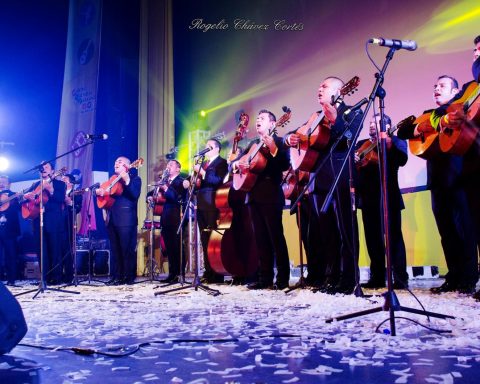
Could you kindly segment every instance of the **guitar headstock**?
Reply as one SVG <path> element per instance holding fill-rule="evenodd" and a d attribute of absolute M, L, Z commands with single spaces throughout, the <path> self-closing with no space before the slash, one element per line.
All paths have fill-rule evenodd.
<path fill-rule="evenodd" d="M 353 78 L 349 80 L 346 84 L 344 84 L 340 90 L 340 95 L 343 96 L 347 95 L 351 95 L 356 91 L 358 90 L 358 87 L 360 83 L 360 79 L 358 76 L 354 76 Z"/>
<path fill-rule="evenodd" d="M 249 117 L 246 113 L 242 112 L 239 118 L 239 122 L 235 133 L 234 142 L 237 142 L 243 139 L 248 131 Z"/>
<path fill-rule="evenodd" d="M 63 167 L 55 173 L 54 174 L 53 178 L 59 177 L 60 176 L 64 176 L 67 172 L 67 167 Z"/>
<path fill-rule="evenodd" d="M 134 162 L 130 164 L 129 169 L 136 168 L 138 169 L 139 167 L 143 166 L 144 162 L 144 159 L 142 158 L 140 158 L 134 161 Z"/>
<path fill-rule="evenodd" d="M 283 106 L 282 109 L 284 113 L 277 121 L 275 125 L 275 129 L 281 126 L 282 127 L 286 125 L 289 121 L 292 113 L 290 108 L 286 106 Z"/>

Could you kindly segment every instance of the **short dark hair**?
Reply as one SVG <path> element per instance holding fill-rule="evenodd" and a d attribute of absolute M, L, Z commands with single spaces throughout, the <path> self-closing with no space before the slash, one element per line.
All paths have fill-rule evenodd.
<path fill-rule="evenodd" d="M 384 114 L 384 124 L 386 125 L 390 125 L 391 127 L 391 119 L 388 115 Z M 374 120 L 375 118 L 381 116 L 379 115 L 381 114 L 377 113 L 373 115 Z"/>
<path fill-rule="evenodd" d="M 169 162 L 173 162 L 176 163 L 176 164 L 180 170 L 181 168 L 181 164 L 178 160 L 174 159 L 170 159 L 172 160 L 169 160 Z"/>
<path fill-rule="evenodd" d="M 479 34 L 476 38 L 475 36 L 474 43 L 475 45 L 479 43 L 480 41 L 480 36 Z"/>
<path fill-rule="evenodd" d="M 221 150 L 221 144 L 219 140 L 215 138 L 211 138 L 207 140 L 210 141 L 214 142 L 216 147 L 220 149 L 218 150 Z"/>
<path fill-rule="evenodd" d="M 273 122 L 276 122 L 276 117 L 271 111 L 264 109 L 263 109 L 259 111 L 258 114 L 259 115 L 263 113 L 265 113 L 269 115 L 269 120 Z"/>
<path fill-rule="evenodd" d="M 440 75 L 437 80 L 444 79 L 442 78 L 447 78 L 451 80 L 453 87 L 458 89 L 459 87 L 458 81 L 453 77 L 448 75 Z"/>
<path fill-rule="evenodd" d="M 43 166 L 49 164 L 52 170 L 55 170 L 55 163 L 51 161 L 42 161 L 41 164 L 41 168 L 39 169 L 40 173 L 43 169 Z"/>

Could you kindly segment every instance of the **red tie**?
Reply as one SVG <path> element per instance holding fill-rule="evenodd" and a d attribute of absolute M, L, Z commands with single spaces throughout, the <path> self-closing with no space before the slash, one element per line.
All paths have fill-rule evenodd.
<path fill-rule="evenodd" d="M 203 165 L 203 169 L 206 170 L 210 163 L 210 161 L 208 160 L 204 162 Z"/>

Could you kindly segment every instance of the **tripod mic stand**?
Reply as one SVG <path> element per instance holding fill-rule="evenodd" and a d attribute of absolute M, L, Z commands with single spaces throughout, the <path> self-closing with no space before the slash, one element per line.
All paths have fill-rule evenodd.
<path fill-rule="evenodd" d="M 196 198 L 194 198 L 194 193 L 196 182 L 198 177 L 198 173 L 193 175 L 190 181 L 190 184 L 186 206 L 189 211 L 189 215 L 193 216 L 194 230 L 194 241 L 192 262 L 194 271 L 194 277 L 191 283 L 178 288 L 174 288 L 159 292 L 155 292 L 155 296 L 172 292 L 193 288 L 196 290 L 200 289 L 213 296 L 220 295 L 220 291 L 213 289 L 201 284 L 199 274 L 199 255 L 198 244 L 197 209 Z M 177 230 L 177 234 L 181 232 L 186 215 L 184 215 Z M 201 169 L 204 159 L 202 156 L 200 163 L 200 167 Z M 180 268 L 183 269 L 182 263 Z"/>
<path fill-rule="evenodd" d="M 386 144 L 386 138 L 387 136 L 384 117 L 384 99 L 386 92 L 382 87 L 386 70 L 389 63 L 392 59 L 397 48 L 391 47 L 387 55 L 386 60 L 380 72 L 376 74 L 376 81 L 368 100 L 364 99 L 357 105 L 359 109 L 362 105 L 368 102 L 362 120 L 361 127 L 365 119 L 366 114 L 377 97 L 379 99 L 380 109 L 380 148 L 381 156 L 379 156 L 381 179 L 382 198 L 385 246 L 387 277 L 387 291 L 383 295 L 385 299 L 384 305 L 367 310 L 331 318 L 326 320 L 327 324 L 335 320 L 344 320 L 361 316 L 382 311 L 389 311 L 390 331 L 392 336 L 396 336 L 395 315 L 395 311 L 401 311 L 444 319 L 449 318 L 453 319 L 453 316 L 401 306 L 393 288 L 390 234 L 390 227 L 388 207 L 387 169 Z M 354 144 L 348 150 L 348 154 L 343 163 L 342 170 L 351 154 Z M 352 142 L 355 143 L 359 135 L 360 131 L 358 129 Z M 326 199 L 325 203 L 329 203 Z"/>
<path fill-rule="evenodd" d="M 19 296 L 33 292 L 37 291 L 31 299 L 35 299 L 40 293 L 43 293 L 48 290 L 53 291 L 74 294 L 80 294 L 80 292 L 65 290 L 57 288 L 48 288 L 45 279 L 44 272 L 48 273 L 44 271 L 45 267 L 44 242 L 44 209 L 45 207 L 43 199 L 44 189 L 44 180 L 41 176 L 40 181 L 39 209 L 39 226 L 40 248 L 40 256 L 39 260 L 40 278 L 39 285 L 38 289 L 30 290 L 20 293 L 14 296 Z M 38 167 L 39 170 L 43 170 L 43 163 Z"/>

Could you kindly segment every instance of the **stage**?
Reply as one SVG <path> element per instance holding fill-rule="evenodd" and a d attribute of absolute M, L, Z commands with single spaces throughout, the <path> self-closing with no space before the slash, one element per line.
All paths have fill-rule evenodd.
<path fill-rule="evenodd" d="M 480 369 L 480 321 L 478 317 L 478 303 L 466 295 L 451 293 L 436 296 L 429 293 L 428 288 L 442 284 L 441 279 L 411 281 L 412 290 L 427 310 L 456 316 L 455 320 L 431 319 L 398 311 L 395 316 L 411 318 L 415 323 L 398 317 L 395 321 L 397 337 L 389 335 L 389 313 L 384 311 L 350 320 L 327 324 L 326 319 L 350 312 L 366 310 L 383 304 L 382 291 L 369 290 L 364 293 L 379 295 L 366 298 L 316 293 L 306 289 L 296 290 L 287 295 L 282 291 L 250 291 L 241 286 L 211 285 L 222 293 L 214 297 L 201 290 L 188 289 L 155 297 L 157 283 L 145 282 L 131 286 L 108 287 L 103 285 L 68 287 L 81 293 L 77 295 L 47 291 L 32 299 L 33 293 L 16 297 L 23 309 L 29 330 L 24 339 L 8 354 L 0 357 L 0 377 L 3 383 L 292 383 L 346 382 L 353 383 L 464 383 L 477 382 Z M 406 291 L 395 291 L 401 305 L 421 309 L 417 301 Z M 27 281 L 9 289 L 16 294 L 35 287 Z M 79 348 L 77 355 L 71 351 L 72 347 Z M 431 328 L 427 329 L 416 322 Z"/>

